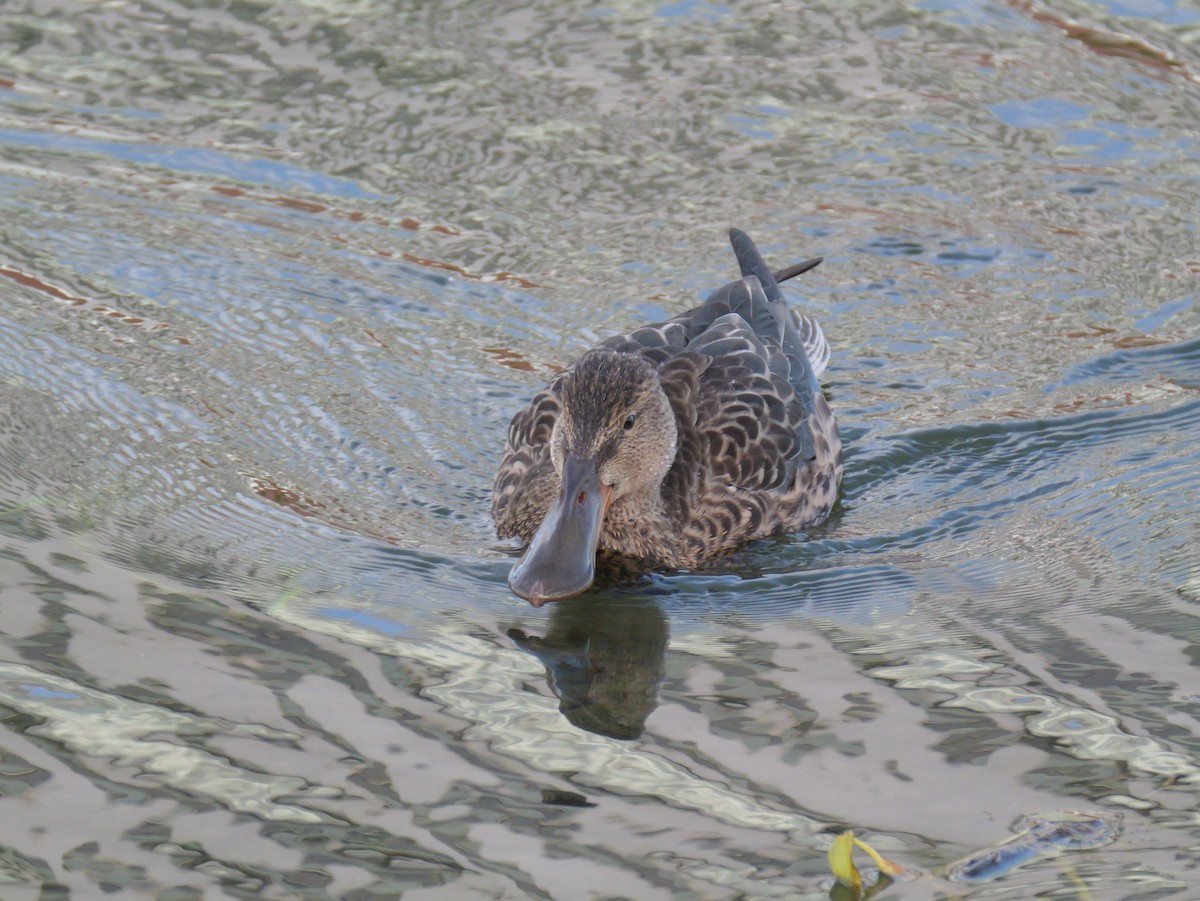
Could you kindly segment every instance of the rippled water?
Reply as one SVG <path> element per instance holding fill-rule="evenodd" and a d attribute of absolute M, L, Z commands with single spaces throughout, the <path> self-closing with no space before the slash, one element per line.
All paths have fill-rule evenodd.
<path fill-rule="evenodd" d="M 1175 2 L 744 4 L 493 4 L 85 2 L 10 0 L 0 7 L 0 786 L 0 892 L 7 898 L 585 898 L 826 898 L 832 890 L 824 849 L 846 827 L 919 874 L 877 898 L 1195 898 L 1200 892 L 1200 234 L 1200 9 Z M 607 334 L 675 314 L 732 274 L 727 226 L 747 228 L 777 265 L 824 254 L 791 296 L 821 320 L 835 350 L 826 388 L 847 443 L 844 497 L 826 527 L 750 547 L 713 574 L 661 574 L 534 612 L 505 590 L 510 557 L 490 531 L 489 490 L 508 418 L 557 368 Z M 1070 810 L 1104 828 L 1062 843 L 1026 827 Z"/>

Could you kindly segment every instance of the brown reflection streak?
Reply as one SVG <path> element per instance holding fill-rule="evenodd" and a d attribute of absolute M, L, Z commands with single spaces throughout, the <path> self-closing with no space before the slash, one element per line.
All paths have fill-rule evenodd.
<path fill-rule="evenodd" d="M 992 68 L 1011 67 L 1018 64 L 1015 60 L 998 57 L 994 51 L 988 50 L 980 50 L 973 48 L 963 48 L 949 52 L 950 58 L 970 62 L 982 68 Z"/>
<path fill-rule="evenodd" d="M 1030 0 L 1009 0 L 1011 6 L 1027 14 L 1035 21 L 1058 28 L 1070 39 L 1077 40 L 1100 55 L 1126 58 L 1165 71 L 1180 74 L 1192 81 L 1200 81 L 1180 60 L 1138 38 L 1093 27 L 1045 10 L 1038 9 Z"/>
<path fill-rule="evenodd" d="M 1076 398 L 1072 401 L 1054 403 L 1053 408 L 1058 411 L 1068 414 L 1077 413 L 1087 408 L 1109 406 L 1118 399 L 1111 395 L 1098 395 L 1092 398 Z M 1126 406 L 1132 404 L 1132 397 L 1127 393 L 1124 398 Z"/>
<path fill-rule="evenodd" d="M 17 283 L 72 306 L 83 308 L 87 311 L 96 315 L 118 320 L 126 324 L 150 331 L 171 328 L 165 323 L 152 321 L 142 317 L 100 304 L 86 298 L 73 295 L 35 276 L 7 266 L 0 266 L 0 275 Z M 181 344 L 191 344 L 186 338 L 175 336 L 171 340 Z"/>
<path fill-rule="evenodd" d="M 389 228 L 397 226 L 410 231 L 425 229 L 449 236 L 462 236 L 461 231 L 442 224 L 426 225 L 408 216 L 396 221 L 381 217 L 368 215 L 360 211 L 348 211 L 293 197 L 258 195 L 233 186 L 210 186 L 212 192 L 228 197 L 242 197 L 313 214 L 328 213 L 337 218 L 357 223 L 365 222 L 369 217 L 382 227 Z M 526 289 L 544 287 L 526 278 L 504 270 L 492 273 L 476 274 L 454 264 L 401 252 L 400 258 L 420 266 L 452 272 L 462 278 L 485 282 L 510 282 Z M 344 245 L 365 248 L 376 255 L 391 258 L 394 254 L 363 241 L 336 236 L 334 240 Z"/>
<path fill-rule="evenodd" d="M 363 331 L 377 346 L 383 349 L 390 349 L 390 345 L 371 330 L 363 328 Z"/>
<path fill-rule="evenodd" d="M 1048 409 L 1068 416 L 1095 409 L 1110 409 L 1115 406 L 1132 406 L 1142 401 L 1129 390 L 1121 394 L 1099 394 L 1092 396 L 1082 396 L 1067 400 L 1054 402 L 1045 407 L 1035 405 L 1025 408 L 1011 408 L 994 413 L 981 415 L 979 419 L 986 422 L 1010 419 L 1027 421 L 1045 416 Z M 1158 387 L 1147 384 L 1147 388 Z M 1165 384 L 1175 384 L 1169 380 Z"/>
<path fill-rule="evenodd" d="M 482 350 L 502 365 L 515 370 L 529 372 L 535 372 L 535 366 L 523 355 L 506 348 L 483 347 Z"/>
<path fill-rule="evenodd" d="M 877 222 L 892 224 L 907 229 L 910 223 L 904 214 L 896 210 L 845 203 L 817 202 L 814 207 L 819 211 L 831 213 L 841 216 L 853 216 L 862 214 Z M 954 223 L 950 216 L 932 216 L 929 221 L 953 227 Z M 930 265 L 928 270 L 934 272 L 938 271 L 938 267 Z M 909 260 L 910 265 L 916 261 Z M 896 260 L 902 261 L 901 257 Z"/>
<path fill-rule="evenodd" d="M 267 477 L 250 478 L 250 486 L 254 493 L 266 500 L 305 518 L 312 518 L 341 530 L 362 535 L 395 545 L 399 543 L 394 537 L 361 528 L 360 524 L 353 521 L 345 510 L 332 511 L 325 505 L 303 495 L 298 491 L 282 486 Z"/>
<path fill-rule="evenodd" d="M 543 286 L 515 274 L 505 271 L 481 275 L 473 273 L 457 265 L 443 261 L 418 256 L 405 252 L 400 255 L 406 261 L 428 268 L 451 272 L 463 278 L 487 282 L 498 281 L 510 281 L 527 289 L 543 287 Z"/>
<path fill-rule="evenodd" d="M 311 213 L 322 213 L 329 209 L 327 206 L 313 202 L 281 196 L 263 198 L 269 202 L 289 208 Z"/>
<path fill-rule="evenodd" d="M 384 227 L 389 228 L 398 226 L 411 231 L 426 229 L 450 236 L 461 236 L 462 232 L 452 227 L 440 224 L 428 225 L 410 217 L 395 220 L 382 216 L 369 216 L 361 211 L 343 209 L 299 198 L 282 195 L 269 195 L 259 194 L 239 187 L 227 185 L 211 185 L 208 190 L 229 197 L 241 197 L 314 214 L 328 213 L 336 218 L 358 223 L 369 219 Z"/>
<path fill-rule="evenodd" d="M 74 305 L 85 305 L 90 302 L 84 298 L 70 295 L 58 288 L 31 275 L 9 267 L 0 266 L 0 275 L 7 277 L 21 285 L 35 289 L 58 299 L 65 300 Z"/>
<path fill-rule="evenodd" d="M 1156 347 L 1160 344 L 1167 344 L 1171 343 L 1165 338 L 1157 338 L 1152 335 L 1124 335 L 1116 338 L 1117 330 L 1104 325 L 1091 325 L 1086 329 L 1062 332 L 1063 338 L 1103 338 L 1104 343 L 1123 350 L 1136 347 Z"/>
<path fill-rule="evenodd" d="M 367 242 L 360 242 L 361 246 L 365 247 L 377 255 L 387 257 L 391 257 L 394 255 L 389 251 L 387 251 Z M 345 244 L 350 245 L 350 241 L 346 239 L 341 239 Z"/>
<path fill-rule="evenodd" d="M 1111 327 L 1097 326 L 1091 326 L 1085 329 L 1061 333 L 1063 337 L 1071 339 L 1088 339 L 1101 338 L 1102 342 L 1120 349 L 1127 349 L 1162 345 L 1170 342 L 1166 339 L 1147 335 L 1126 335 L 1117 337 L 1117 330 Z"/>
<path fill-rule="evenodd" d="M 220 419 L 224 419 L 225 415 L 214 407 L 206 400 L 204 398 L 200 398 L 200 403 L 213 415 Z"/>
<path fill-rule="evenodd" d="M 1113 346 L 1122 349 L 1136 348 L 1162 345 L 1168 343 L 1165 339 L 1161 339 L 1150 336 L 1128 336 L 1117 339 L 1112 342 Z"/>

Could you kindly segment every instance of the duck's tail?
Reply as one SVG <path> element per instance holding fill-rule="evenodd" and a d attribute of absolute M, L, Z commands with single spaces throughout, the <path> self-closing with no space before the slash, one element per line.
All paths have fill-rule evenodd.
<path fill-rule="evenodd" d="M 791 265 L 775 271 L 772 274 L 777 284 L 809 271 L 817 266 L 823 261 L 823 257 L 817 257 L 802 262 Z"/>
<path fill-rule="evenodd" d="M 782 301 L 782 296 L 773 272 L 768 266 L 752 239 L 744 232 L 736 228 L 730 228 L 729 237 L 743 277 L 753 276 L 757 278 L 768 300 L 773 303 Z"/>
<path fill-rule="evenodd" d="M 739 229 L 731 228 L 729 233 L 731 243 L 744 279 L 756 279 L 767 302 L 767 306 L 779 327 L 780 345 L 792 363 L 793 373 L 792 382 L 804 396 L 818 390 L 817 372 L 806 344 L 823 357 L 821 370 L 828 359 L 828 345 L 817 323 L 805 316 L 805 323 L 811 326 L 802 334 L 789 310 L 777 283 L 806 271 L 821 263 L 820 258 L 791 266 L 779 271 L 780 279 L 770 269 L 751 238 Z"/>

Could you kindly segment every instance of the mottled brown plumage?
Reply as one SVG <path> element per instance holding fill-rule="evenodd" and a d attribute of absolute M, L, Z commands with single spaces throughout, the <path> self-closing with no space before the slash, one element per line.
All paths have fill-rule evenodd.
<path fill-rule="evenodd" d="M 734 229 L 730 237 L 744 277 L 715 291 L 702 305 L 667 322 L 639 328 L 603 342 L 557 376 L 511 422 L 503 460 L 494 484 L 493 514 L 500 537 L 520 536 L 530 547 L 510 578 L 512 589 L 536 605 L 582 591 L 591 583 L 596 550 L 621 557 L 644 568 L 695 568 L 752 539 L 811 526 L 825 519 L 836 498 L 842 470 L 841 444 L 834 418 L 816 381 L 828 360 L 829 348 L 817 323 L 788 309 L 776 283 L 815 266 L 819 259 L 771 273 L 749 237 Z"/>

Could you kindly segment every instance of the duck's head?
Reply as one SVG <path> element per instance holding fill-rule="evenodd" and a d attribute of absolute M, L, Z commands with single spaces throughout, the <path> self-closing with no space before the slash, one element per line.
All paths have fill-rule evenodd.
<path fill-rule="evenodd" d="M 551 458 L 560 479 L 560 491 L 531 540 L 523 558 L 509 576 L 510 589 L 536 606 L 575 595 L 589 587 L 594 579 L 596 549 L 611 505 L 642 500 L 654 505 L 664 478 L 674 461 L 677 448 L 677 430 L 674 416 L 655 367 L 640 355 L 601 349 L 588 352 L 564 376 L 560 388 L 561 409 L 550 439 Z"/>

